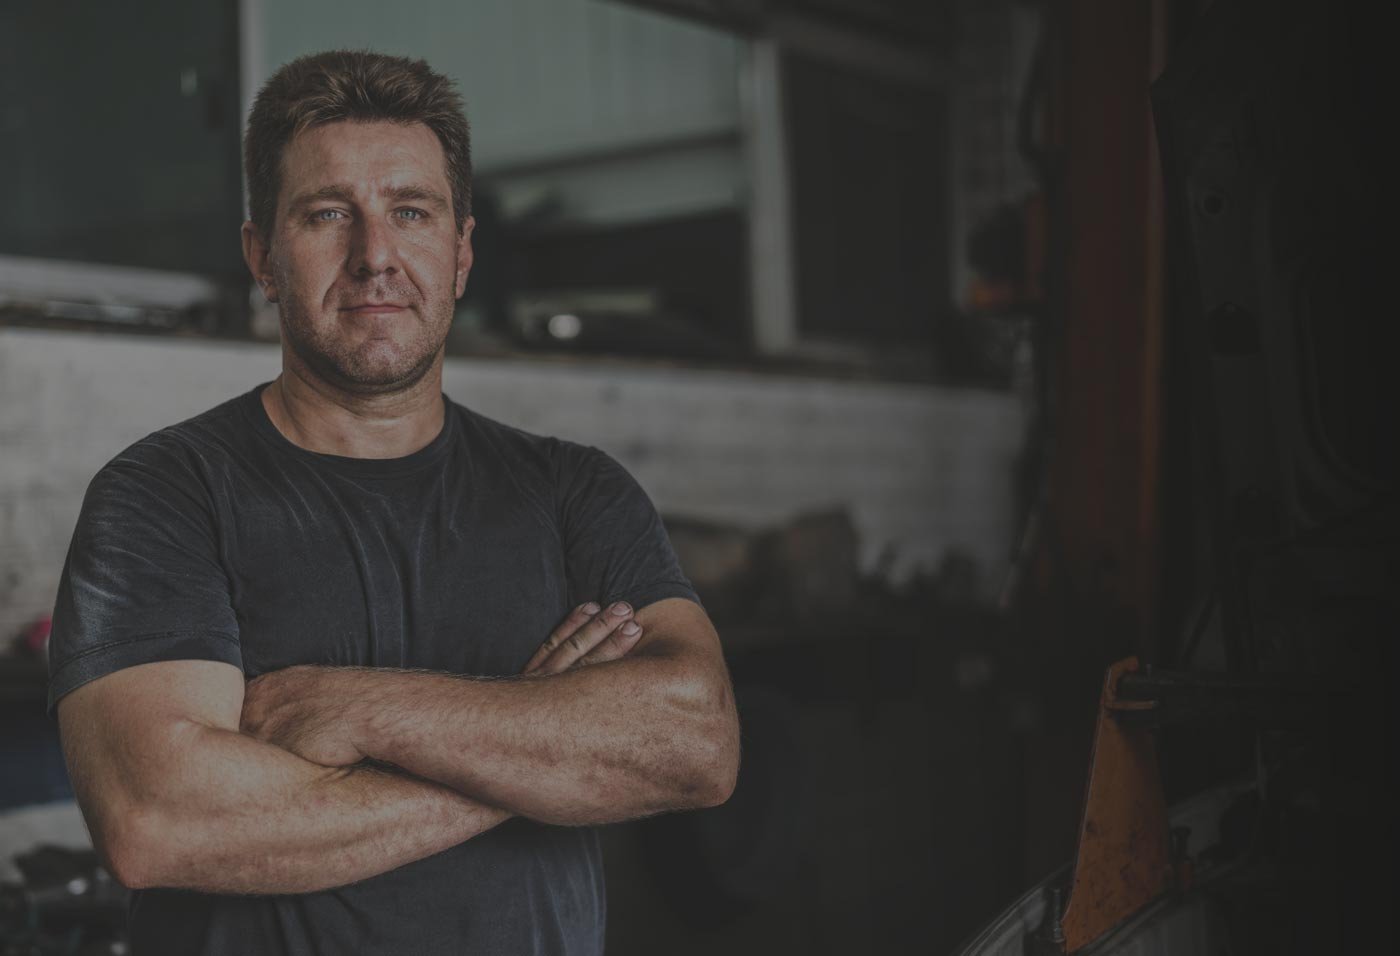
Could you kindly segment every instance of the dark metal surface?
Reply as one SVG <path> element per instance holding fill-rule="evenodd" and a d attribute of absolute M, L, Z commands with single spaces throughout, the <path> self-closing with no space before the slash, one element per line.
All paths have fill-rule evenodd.
<path fill-rule="evenodd" d="M 1243 721 L 1261 728 L 1276 729 L 1300 728 L 1314 725 L 1334 700 L 1355 690 L 1351 687 L 1315 676 L 1293 675 L 1238 677 L 1223 673 L 1149 670 L 1123 674 L 1116 691 L 1120 700 L 1141 702 L 1150 705 L 1121 713 L 1122 720 L 1136 725 L 1158 727 L 1184 723 L 1213 724 L 1228 721 Z"/>

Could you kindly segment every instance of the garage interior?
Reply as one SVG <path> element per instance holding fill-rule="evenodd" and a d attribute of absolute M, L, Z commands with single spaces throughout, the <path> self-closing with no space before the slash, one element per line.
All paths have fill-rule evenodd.
<path fill-rule="evenodd" d="M 460 403 L 518 427 L 594 445 L 617 457 L 648 491 L 722 638 L 739 706 L 745 752 L 735 795 L 721 807 L 605 827 L 609 954 L 1361 954 L 1391 935 L 1393 816 L 1389 704 L 1400 576 L 1395 354 L 1382 303 L 1382 28 L 1362 3 L 1190 0 L 403 0 L 390 23 L 366 0 L 145 0 L 133 6 L 15 1 L 0 8 L 0 734 L 0 953 L 122 953 L 126 891 L 101 870 L 75 803 L 45 698 L 48 615 L 84 491 L 94 472 L 130 443 L 278 374 L 278 316 L 253 291 L 239 251 L 241 126 L 254 91 L 283 62 L 321 48 L 368 48 L 423 57 L 459 82 L 473 126 L 478 259 L 448 340 L 444 390 Z"/>

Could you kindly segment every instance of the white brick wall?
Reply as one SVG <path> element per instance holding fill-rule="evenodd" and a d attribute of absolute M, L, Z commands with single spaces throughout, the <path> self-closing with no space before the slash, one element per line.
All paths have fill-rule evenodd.
<path fill-rule="evenodd" d="M 894 548 L 896 576 L 936 564 L 950 548 L 976 558 L 987 590 L 995 589 L 1010 544 L 1012 466 L 1024 427 L 1022 412 L 1011 395 L 928 386 L 834 381 L 604 361 L 452 359 L 448 362 L 444 390 L 457 401 L 521 428 L 598 445 L 626 464 L 665 513 L 758 526 L 775 523 L 817 506 L 847 505 L 859 532 L 867 568 L 888 548 Z M 58 576 L 84 490 L 95 471 L 125 446 L 166 424 L 189 417 L 278 374 L 279 351 L 271 345 L 0 328 L 0 640 L 52 607 Z"/>

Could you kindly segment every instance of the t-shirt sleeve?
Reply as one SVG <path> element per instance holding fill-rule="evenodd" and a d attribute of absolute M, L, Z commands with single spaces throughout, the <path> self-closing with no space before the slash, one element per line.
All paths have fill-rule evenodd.
<path fill-rule="evenodd" d="M 659 515 L 642 487 L 617 461 L 598 449 L 564 443 L 561 479 L 561 519 L 571 606 L 591 600 L 604 604 L 623 599 L 637 609 L 671 596 L 702 603 L 683 572 Z"/>
<path fill-rule="evenodd" d="M 139 664 L 184 659 L 223 661 L 242 668 L 238 628 L 226 576 L 219 558 L 218 537 L 208 495 L 191 465 L 175 450 L 149 438 L 118 456 L 97 474 L 87 491 L 60 580 L 48 651 L 49 669 L 48 706 L 50 714 L 64 694 L 104 675 Z"/>

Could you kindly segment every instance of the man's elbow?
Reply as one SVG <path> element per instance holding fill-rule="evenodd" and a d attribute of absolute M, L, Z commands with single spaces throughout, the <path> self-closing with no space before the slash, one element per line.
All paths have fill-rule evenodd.
<path fill-rule="evenodd" d="M 676 739 L 685 741 L 682 752 L 686 768 L 681 797 L 686 806 L 693 809 L 717 806 L 727 801 L 735 790 L 740 760 L 740 746 L 738 720 L 732 690 L 726 677 L 710 674 L 703 675 L 692 672 L 674 682 L 671 692 L 678 711 L 685 714 L 684 722 L 690 730 Z"/>
<path fill-rule="evenodd" d="M 142 812 L 128 812 L 102 827 L 101 836 L 95 835 L 94 845 L 105 866 L 119 884 L 130 890 L 142 890 L 159 885 L 155 871 L 165 853 L 154 844 L 157 839 L 157 828 L 148 823 Z"/>
<path fill-rule="evenodd" d="M 703 784 L 702 795 L 697 808 L 705 808 L 716 807 L 728 801 L 733 794 L 737 781 L 737 762 L 735 762 L 735 769 L 731 771 L 726 769 L 717 771 L 710 774 Z"/>
<path fill-rule="evenodd" d="M 732 717 L 719 722 L 707 737 L 706 743 L 702 750 L 706 758 L 699 762 L 694 792 L 697 808 L 714 807 L 725 803 L 732 795 L 736 785 L 739 767 L 739 740 L 737 722 Z"/>
<path fill-rule="evenodd" d="M 101 838 L 96 841 L 98 852 L 112 876 L 123 886 L 131 890 L 144 889 L 164 885 L 171 860 L 172 849 L 166 845 L 163 837 L 167 831 L 144 811 L 133 810 L 122 814 L 120 818 L 103 827 Z"/>

